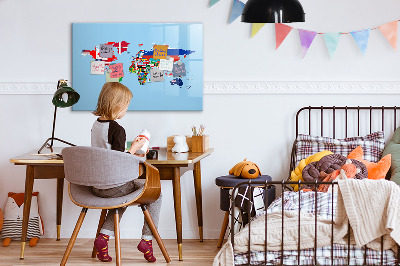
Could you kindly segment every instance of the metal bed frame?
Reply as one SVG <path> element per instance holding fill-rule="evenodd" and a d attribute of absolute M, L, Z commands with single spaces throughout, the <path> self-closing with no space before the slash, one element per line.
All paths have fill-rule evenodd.
<path fill-rule="evenodd" d="M 400 108 L 396 107 L 371 107 L 373 106 L 365 107 L 347 107 L 338 107 L 334 106 L 330 107 L 302 107 L 296 114 L 296 139 L 299 134 L 299 128 L 300 114 L 304 111 L 308 111 L 308 134 L 311 135 L 312 127 L 312 114 L 313 109 L 319 111 L 320 119 L 320 136 L 324 136 L 324 117 L 326 114 L 325 110 L 330 110 L 332 120 L 333 138 L 336 138 L 336 112 L 344 112 L 344 121 L 341 121 L 344 126 L 345 132 L 345 137 L 348 137 L 349 113 L 356 112 L 357 118 L 357 136 L 360 136 L 360 113 L 369 112 L 369 132 L 372 133 L 373 119 L 373 114 L 380 111 L 381 113 L 381 130 L 384 131 L 385 127 L 385 114 L 388 111 L 393 112 L 393 132 L 396 128 L 397 112 Z M 338 184 L 336 181 L 328 182 L 321 182 L 317 181 L 313 182 L 295 181 L 253 181 L 251 180 L 243 182 L 235 186 L 231 195 L 235 195 L 236 190 L 240 187 L 247 186 L 263 188 L 265 192 L 266 198 L 268 198 L 268 187 L 272 185 L 281 186 L 282 194 L 287 190 L 291 190 L 289 185 L 294 184 L 299 185 L 303 184 L 310 185 L 315 185 L 314 191 L 317 192 L 318 186 L 326 184 L 332 185 L 332 189 Z M 267 234 L 268 230 L 267 207 L 267 201 L 265 201 L 265 238 L 264 261 L 258 265 L 272 265 L 267 263 Z M 234 200 L 232 196 L 231 205 L 231 224 L 230 241 L 234 249 L 234 219 L 235 215 Z M 315 231 L 313 264 L 306 265 L 318 265 L 316 252 L 317 244 L 317 215 L 315 215 Z M 247 247 L 247 265 L 251 265 L 251 251 L 250 247 L 251 239 L 251 220 L 250 218 L 248 223 L 249 231 L 249 241 Z M 333 230 L 334 218 L 333 214 L 334 208 L 333 204 L 334 194 L 332 193 L 332 217 L 331 226 L 332 230 L 331 245 L 331 256 L 332 266 L 334 261 L 333 238 Z M 280 265 L 283 265 L 284 237 L 284 219 L 282 215 L 282 224 L 280 258 Z M 289 177 L 291 171 L 296 168 L 295 161 L 296 156 L 295 151 L 296 141 L 295 140 L 291 155 Z M 347 238 L 347 265 L 350 265 L 350 226 L 349 224 Z M 298 236 L 297 265 L 305 265 L 300 263 L 300 256 L 301 252 L 300 245 L 301 239 L 299 230 Z M 383 259 L 383 235 L 381 238 L 381 248 L 380 265 L 385 265 Z M 400 265 L 400 246 L 397 245 L 398 251 L 395 265 Z M 367 265 L 367 261 L 366 246 L 363 246 L 364 252 L 364 261 L 363 265 Z M 315 213 L 317 213 L 317 201 L 318 203 L 317 193 L 315 193 Z M 300 203 L 298 212 L 299 216 L 298 225 L 300 228 Z M 284 212 L 284 197 L 282 197 L 282 212 Z M 301 203 L 301 193 L 299 189 L 299 200 Z M 253 192 L 250 188 L 250 199 Z"/>

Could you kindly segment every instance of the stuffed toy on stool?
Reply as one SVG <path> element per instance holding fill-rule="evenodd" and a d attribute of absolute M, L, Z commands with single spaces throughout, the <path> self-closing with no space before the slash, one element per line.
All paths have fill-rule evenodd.
<path fill-rule="evenodd" d="M 9 246 L 11 240 L 21 240 L 22 228 L 24 201 L 24 193 L 16 193 L 10 192 L 4 209 L 4 217 L 3 226 L 1 230 L 1 234 L 3 241 L 3 246 L 5 247 Z M 38 208 L 38 197 L 39 192 L 33 192 L 32 195 L 30 213 L 28 225 L 27 238 L 30 240 L 29 245 L 34 247 L 42 234 L 43 236 L 43 227 L 41 219 L 39 215 Z"/>
<path fill-rule="evenodd" d="M 261 175 L 261 173 L 258 166 L 254 163 L 250 161 L 247 161 L 247 157 L 244 161 L 237 163 L 229 172 L 230 175 L 234 175 L 238 177 L 240 176 L 241 177 L 251 179 L 256 178 Z"/>

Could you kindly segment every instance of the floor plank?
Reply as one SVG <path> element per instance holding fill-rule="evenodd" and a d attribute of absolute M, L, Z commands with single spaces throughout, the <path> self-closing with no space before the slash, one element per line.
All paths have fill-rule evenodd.
<path fill-rule="evenodd" d="M 12 241 L 9 247 L 4 247 L 0 246 L 0 256 L 1 260 L 0 265 L 4 266 L 19 265 L 59 265 L 68 243 L 69 239 L 61 239 L 61 241 L 55 241 L 55 239 L 40 239 L 36 247 L 26 247 L 24 260 L 19 260 L 20 248 L 20 242 L 16 241 Z M 155 256 L 158 260 L 153 264 L 161 265 L 186 265 L 190 266 L 195 265 L 212 265 L 213 259 L 219 250 L 216 248 L 217 244 L 217 240 L 204 240 L 204 242 L 199 242 L 199 240 L 189 240 L 185 239 L 183 242 L 183 261 L 178 261 L 178 253 L 176 240 L 163 240 L 172 261 L 170 264 L 166 263 L 156 242 L 154 241 L 153 245 Z M 91 258 L 93 240 L 89 239 L 77 239 L 70 255 L 67 265 L 114 265 L 114 262 L 110 263 L 103 263 L 96 259 Z M 150 264 L 143 258 L 143 254 L 136 249 L 136 247 L 140 240 L 129 240 L 121 239 L 122 255 L 122 261 L 123 265 L 130 265 L 149 266 Z M 115 260 L 115 256 L 113 239 L 111 239 L 109 248 L 110 254 Z"/>

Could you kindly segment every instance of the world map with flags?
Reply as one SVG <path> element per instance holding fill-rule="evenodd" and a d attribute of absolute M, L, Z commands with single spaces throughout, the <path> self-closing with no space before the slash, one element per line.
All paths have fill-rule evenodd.
<path fill-rule="evenodd" d="M 166 47 L 165 56 L 154 57 L 155 53 L 154 47 L 161 45 L 154 45 L 152 50 L 146 50 L 142 49 L 135 53 L 128 68 L 128 73 L 137 75 L 138 82 L 140 85 L 144 85 L 148 82 L 153 80 L 149 76 L 152 70 L 157 69 L 162 72 L 161 75 L 165 77 L 173 77 L 169 81 L 170 85 L 177 85 L 181 87 L 184 85 L 183 79 L 184 75 L 175 75 L 173 72 L 175 63 L 179 64 L 189 55 L 196 51 L 175 48 L 171 48 L 167 45 L 162 45 Z M 118 56 L 125 52 L 129 53 L 130 43 L 125 41 L 119 42 L 107 42 L 103 44 L 95 46 L 93 50 L 86 49 L 82 50 L 81 55 L 84 56 L 89 56 L 96 61 L 104 63 L 104 74 L 112 73 L 111 65 L 118 62 Z M 105 57 L 101 55 L 101 45 L 112 47 L 110 56 Z M 168 59 L 173 66 L 169 68 L 160 69 L 160 61 Z M 114 80 L 108 77 L 106 81 L 123 81 L 123 76 L 119 76 Z M 185 71 L 180 74 L 186 74 L 186 68 Z M 142 47 L 142 43 L 137 46 Z"/>

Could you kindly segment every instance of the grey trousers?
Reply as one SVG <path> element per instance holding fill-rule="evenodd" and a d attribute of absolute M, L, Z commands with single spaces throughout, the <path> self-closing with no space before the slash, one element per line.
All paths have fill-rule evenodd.
<path fill-rule="evenodd" d="M 139 182 L 134 180 L 122 185 L 117 187 L 106 189 L 98 189 L 93 187 L 92 191 L 94 195 L 104 198 L 108 198 L 119 197 L 127 195 L 137 190 L 142 188 L 144 186 L 144 182 Z M 160 194 L 159 198 L 154 202 L 150 204 L 145 204 L 153 220 L 156 227 L 158 228 L 159 219 L 162 201 L 162 195 Z M 105 221 L 101 229 L 100 233 L 102 233 L 110 236 L 114 236 L 114 219 L 115 209 L 110 209 L 112 210 L 108 210 Z M 142 231 L 142 239 L 151 240 L 153 235 L 149 226 L 145 220 Z M 123 208 L 118 208 L 119 218 L 121 219 L 127 207 L 121 207 Z"/>

